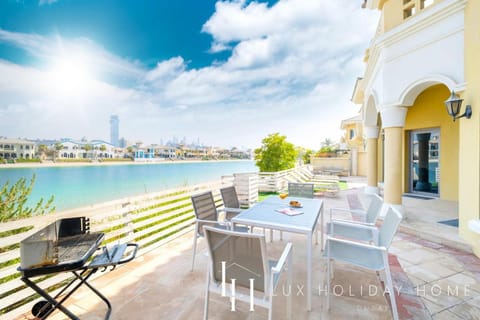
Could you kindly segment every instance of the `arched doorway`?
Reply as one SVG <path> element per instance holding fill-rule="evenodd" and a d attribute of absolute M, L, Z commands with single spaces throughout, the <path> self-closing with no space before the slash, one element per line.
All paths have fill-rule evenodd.
<path fill-rule="evenodd" d="M 405 171 L 404 179 L 406 192 L 411 193 L 436 197 L 446 200 L 458 201 L 458 151 L 459 127 L 458 122 L 453 122 L 446 112 L 444 102 L 450 94 L 449 88 L 442 84 L 435 84 L 423 89 L 416 97 L 412 105 L 408 109 L 405 122 Z"/>

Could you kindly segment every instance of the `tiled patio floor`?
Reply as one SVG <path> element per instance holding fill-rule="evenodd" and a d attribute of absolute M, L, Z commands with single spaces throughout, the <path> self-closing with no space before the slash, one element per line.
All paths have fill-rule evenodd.
<path fill-rule="evenodd" d="M 195 269 L 191 273 L 192 231 L 159 248 L 151 251 L 122 267 L 92 281 L 93 285 L 109 298 L 113 306 L 112 319 L 201 319 L 203 314 L 204 295 L 207 260 L 204 239 L 200 240 Z M 480 260 L 468 252 L 453 248 L 445 244 L 438 244 L 401 231 L 397 234 L 391 247 L 390 263 L 395 286 L 401 292 L 397 299 L 401 319 L 480 319 Z M 319 245 L 315 247 L 314 258 L 312 311 L 307 313 L 304 284 L 306 278 L 304 240 L 301 236 L 284 235 L 284 241 L 279 241 L 277 232 L 275 241 L 268 244 L 269 255 L 278 258 L 287 240 L 294 243 L 294 283 L 291 292 L 280 283 L 274 302 L 274 319 L 285 319 L 286 298 L 282 291 L 293 295 L 294 319 L 392 319 L 388 298 L 383 296 L 383 287 L 375 273 L 339 263 L 335 263 L 335 274 L 332 285 L 335 293 L 331 300 L 331 311 L 325 310 L 325 264 Z M 231 313 L 229 301 L 225 298 L 211 294 L 209 319 L 267 319 L 267 311 L 257 306 L 254 312 L 248 311 L 248 306 L 238 302 L 236 311 Z M 69 300 L 67 306 L 82 319 L 103 319 L 105 305 L 86 289 L 82 289 Z M 362 190 L 343 191 L 337 199 L 326 198 L 326 207 L 356 205 L 352 197 L 346 197 Z M 50 319 L 66 319 L 62 313 L 55 313 Z M 33 319 L 32 315 L 25 315 L 18 319 Z M 455 228 L 446 226 L 446 230 L 455 233 Z"/>

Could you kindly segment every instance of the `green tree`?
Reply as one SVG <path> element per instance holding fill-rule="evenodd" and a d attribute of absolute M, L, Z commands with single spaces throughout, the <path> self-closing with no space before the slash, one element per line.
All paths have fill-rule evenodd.
<path fill-rule="evenodd" d="M 333 145 L 333 141 L 329 138 L 325 138 L 324 141 L 321 142 L 322 147 L 329 147 Z"/>
<path fill-rule="evenodd" d="M 310 164 L 311 160 L 311 156 L 314 152 L 314 151 L 310 149 L 306 149 L 303 154 L 303 160 L 304 164 Z"/>
<path fill-rule="evenodd" d="M 3 222 L 20 218 L 24 218 L 36 215 L 44 215 L 53 212 L 56 208 L 52 206 L 54 199 L 53 195 L 45 204 L 42 197 L 33 208 L 26 205 L 35 182 L 36 177 L 34 174 L 28 184 L 26 178 L 19 179 L 12 187 L 8 181 L 0 188 L 0 222 Z"/>
<path fill-rule="evenodd" d="M 269 135 L 262 140 L 262 146 L 255 150 L 255 156 L 256 164 L 259 168 L 261 172 L 274 172 L 294 168 L 297 157 L 297 152 L 293 144 L 287 141 L 286 140 L 286 136 L 282 136 L 278 133 L 274 133 Z"/>
<path fill-rule="evenodd" d="M 45 157 L 46 151 L 47 153 L 48 147 L 44 144 L 40 144 L 38 147 L 38 154 L 39 158 L 41 158 Z"/>
<path fill-rule="evenodd" d="M 59 153 L 63 148 L 64 147 L 63 144 L 57 142 L 57 144 L 56 142 L 54 146 L 55 150 L 55 157 L 57 158 L 59 157 Z"/>

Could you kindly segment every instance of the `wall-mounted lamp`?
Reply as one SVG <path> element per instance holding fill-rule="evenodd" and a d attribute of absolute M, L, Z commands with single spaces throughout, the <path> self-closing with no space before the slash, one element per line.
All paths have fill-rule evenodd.
<path fill-rule="evenodd" d="M 448 114 L 453 118 L 453 121 L 460 118 L 465 117 L 470 120 L 472 114 L 472 110 L 470 105 L 467 105 L 465 111 L 461 116 L 457 116 L 460 112 L 461 107 L 463 100 L 458 97 L 457 96 L 453 90 L 452 89 L 452 93 L 448 100 L 444 101 L 447 109 Z"/>

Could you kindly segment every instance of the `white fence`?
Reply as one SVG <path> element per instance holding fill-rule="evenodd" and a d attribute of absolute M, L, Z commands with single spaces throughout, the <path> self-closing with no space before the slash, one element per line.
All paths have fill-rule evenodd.
<path fill-rule="evenodd" d="M 261 192 L 278 192 L 286 190 L 288 186 L 288 182 L 303 182 L 308 181 L 312 178 L 312 174 L 309 166 L 299 166 L 292 169 L 276 172 L 260 172 L 259 175 L 258 190 Z"/>
<path fill-rule="evenodd" d="M 19 245 L 20 241 L 45 226 L 61 218 L 77 216 L 87 216 L 90 220 L 90 228 L 92 232 L 105 232 L 105 243 L 134 241 L 140 245 L 138 255 L 157 247 L 191 230 L 194 222 L 194 215 L 190 198 L 191 194 L 212 190 L 218 207 L 222 206 L 220 199 L 219 188 L 229 184 L 224 181 L 217 181 L 193 186 L 168 190 L 161 192 L 109 202 L 99 205 L 81 208 L 59 213 L 13 221 L 0 224 L 0 319 L 12 319 L 30 310 L 33 303 L 39 297 L 20 280 L 20 273 L 16 270 L 20 263 L 20 252 Z M 51 292 L 56 292 L 58 284 L 70 277 L 70 273 L 60 273 L 49 277 L 41 277 L 37 278 L 39 286 Z"/>

